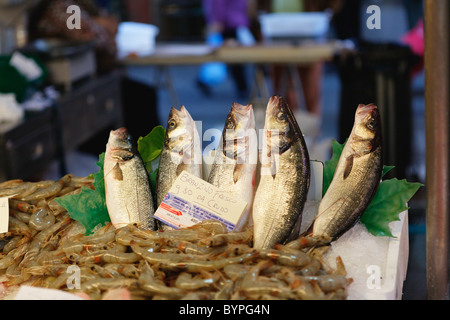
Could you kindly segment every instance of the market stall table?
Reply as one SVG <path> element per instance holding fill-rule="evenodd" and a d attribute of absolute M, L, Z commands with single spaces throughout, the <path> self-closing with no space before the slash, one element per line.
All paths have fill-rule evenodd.
<path fill-rule="evenodd" d="M 286 77 L 290 77 L 297 88 L 301 88 L 301 81 L 294 67 L 300 65 L 309 65 L 321 61 L 330 61 L 340 46 L 340 42 L 334 41 L 327 42 L 303 41 L 296 43 L 289 42 L 265 43 L 252 46 L 234 46 L 228 45 L 216 48 L 202 44 L 193 44 L 161 43 L 156 45 L 154 54 L 146 56 L 130 56 L 120 60 L 124 66 L 153 66 L 157 68 L 155 78 L 158 86 L 168 90 L 173 104 L 179 106 L 179 100 L 172 81 L 169 68 L 176 65 L 192 65 L 213 62 L 222 62 L 228 64 L 255 64 L 253 75 L 254 87 L 252 99 L 259 93 L 263 99 L 269 99 L 270 93 L 264 75 L 264 66 L 268 64 L 280 64 L 286 66 L 285 83 Z M 299 102 L 303 101 L 302 90 L 297 89 L 297 98 Z M 304 106 L 304 102 L 299 104 Z"/>

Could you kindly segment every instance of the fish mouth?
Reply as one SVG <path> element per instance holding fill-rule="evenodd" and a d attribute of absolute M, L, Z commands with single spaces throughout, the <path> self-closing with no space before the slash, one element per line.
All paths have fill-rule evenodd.
<path fill-rule="evenodd" d="M 272 96 L 269 101 L 266 110 L 266 114 L 272 114 L 277 107 L 278 107 L 280 103 L 280 99 L 283 99 L 279 96 Z"/>
<path fill-rule="evenodd" d="M 124 139 L 128 138 L 128 132 L 126 128 L 125 127 L 121 127 L 121 128 L 115 130 L 111 130 L 110 135 L 115 136 L 120 139 Z"/>
<path fill-rule="evenodd" d="M 238 126 L 242 129 L 250 129 L 254 127 L 255 123 L 254 121 L 253 108 L 251 104 L 245 105 L 245 106 L 238 103 L 233 103 L 232 108 L 232 112 L 234 116 L 236 123 L 240 123 L 242 124 Z"/>
<path fill-rule="evenodd" d="M 358 107 L 356 113 L 359 116 L 364 116 L 368 114 L 372 114 L 373 112 L 378 111 L 378 107 L 375 104 L 371 103 L 372 104 L 364 105 L 362 104 L 358 105 Z"/>
<path fill-rule="evenodd" d="M 237 113 L 237 114 L 241 116 L 245 116 L 251 109 L 252 111 L 252 106 L 251 104 L 245 105 L 245 106 L 238 103 L 233 103 L 232 107 L 233 111 Z"/>
<path fill-rule="evenodd" d="M 185 106 L 183 104 L 180 108 L 180 110 L 173 108 L 175 110 L 174 113 L 176 113 L 179 118 L 180 116 L 180 118 L 187 123 L 195 124 L 194 123 L 194 121 L 192 117 Z"/>

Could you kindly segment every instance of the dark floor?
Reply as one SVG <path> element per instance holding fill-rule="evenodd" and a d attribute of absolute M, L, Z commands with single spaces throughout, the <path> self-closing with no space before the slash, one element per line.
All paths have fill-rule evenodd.
<path fill-rule="evenodd" d="M 249 102 L 246 98 L 236 99 L 237 95 L 234 89 L 233 83 L 230 79 L 214 88 L 209 96 L 205 96 L 196 84 L 197 66 L 180 66 L 171 68 L 170 72 L 178 98 L 179 103 L 185 105 L 195 120 L 202 121 L 202 128 L 203 132 L 210 128 L 215 128 L 222 130 L 224 121 L 232 103 L 236 101 L 245 104 Z M 407 277 L 404 283 L 403 299 L 410 300 L 426 299 L 425 236 L 425 188 L 421 188 L 414 198 L 409 202 L 409 237 L 410 245 Z M 413 117 L 413 158 L 409 174 L 414 180 L 424 183 L 425 179 L 425 136 L 424 113 L 424 77 L 422 73 L 414 78 L 412 83 L 413 93 L 413 103 L 412 107 Z M 328 142 L 338 137 L 338 130 L 337 121 L 339 110 L 340 80 L 333 66 L 328 64 L 323 79 L 323 105 L 320 134 L 316 142 L 328 147 Z M 98 170 L 95 165 L 96 158 L 80 153 L 74 153 L 67 158 L 69 171 L 76 174 L 87 175 Z M 158 111 L 160 123 L 165 124 L 171 106 L 178 107 L 168 94 L 167 90 L 159 89 L 158 94 Z M 128 73 L 130 77 L 153 85 L 153 68 L 130 68 Z M 56 174 L 56 169 L 50 169 L 48 173 L 49 178 Z M 247 65 L 247 72 L 250 80 L 252 67 Z M 320 159 L 320 152 L 317 160 L 329 160 L 326 158 Z"/>

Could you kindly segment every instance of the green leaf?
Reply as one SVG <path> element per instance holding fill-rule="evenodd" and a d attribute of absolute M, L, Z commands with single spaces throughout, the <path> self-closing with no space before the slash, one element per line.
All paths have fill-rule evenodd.
<path fill-rule="evenodd" d="M 98 225 L 104 225 L 110 221 L 109 214 L 106 205 L 104 179 L 103 175 L 104 159 L 104 152 L 99 157 L 97 164 L 100 168 L 99 172 L 94 174 L 94 190 L 84 187 L 81 189 L 81 193 L 76 195 L 69 195 L 55 199 L 55 201 L 65 208 L 68 212 L 72 219 L 80 222 L 86 228 L 86 235 L 91 234 Z"/>
<path fill-rule="evenodd" d="M 383 168 L 382 177 L 383 177 L 390 171 L 396 167 L 394 166 L 384 166 Z"/>
<path fill-rule="evenodd" d="M 151 173 L 152 171 L 151 165 L 152 161 L 156 159 L 160 154 L 163 146 L 165 135 L 165 129 L 161 126 L 156 126 L 148 135 L 144 137 L 140 137 L 137 142 L 138 151 L 141 157 L 148 172 Z"/>
<path fill-rule="evenodd" d="M 324 196 L 332 180 L 343 149 L 345 145 L 345 143 L 343 144 L 339 144 L 336 140 L 332 140 L 332 156 L 329 161 L 325 161 L 324 165 L 323 178 L 323 194 Z"/>
<path fill-rule="evenodd" d="M 156 168 L 153 172 L 151 172 L 149 176 L 150 180 L 150 184 L 155 195 L 155 193 L 157 180 L 157 176 L 159 169 L 160 168 Z"/>
<path fill-rule="evenodd" d="M 377 190 L 375 195 L 370 204 L 363 214 L 360 220 L 366 227 L 370 233 L 376 236 L 386 236 L 393 237 L 389 227 L 390 222 L 399 220 L 399 214 L 408 209 L 407 204 L 409 201 L 423 184 L 417 183 L 412 183 L 395 178 L 387 180 L 381 182 Z"/>

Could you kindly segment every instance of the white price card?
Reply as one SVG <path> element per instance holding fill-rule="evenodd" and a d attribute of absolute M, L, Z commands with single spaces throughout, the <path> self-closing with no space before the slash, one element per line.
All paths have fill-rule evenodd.
<path fill-rule="evenodd" d="M 225 224 L 228 230 L 232 231 L 235 227 L 247 205 L 245 201 L 240 200 L 236 195 L 228 193 L 205 181 L 185 171 L 183 171 L 175 181 L 161 204 L 154 214 L 155 218 L 176 229 L 194 225 L 204 220 L 209 219 L 218 220 Z"/>
<path fill-rule="evenodd" d="M 0 234 L 9 232 L 8 231 L 9 219 L 9 198 L 7 197 L 1 197 L 0 200 Z"/>

